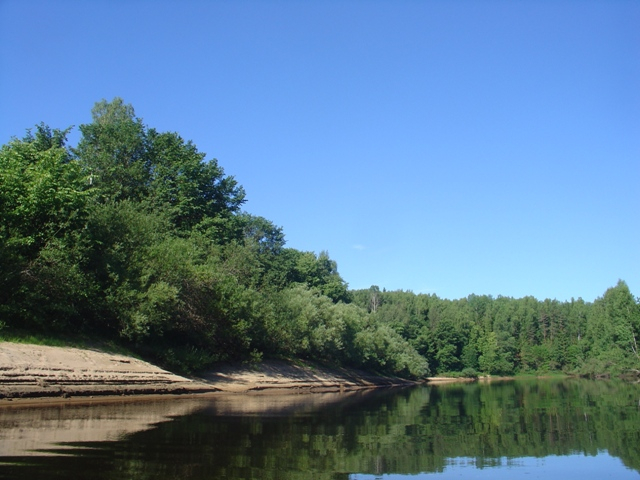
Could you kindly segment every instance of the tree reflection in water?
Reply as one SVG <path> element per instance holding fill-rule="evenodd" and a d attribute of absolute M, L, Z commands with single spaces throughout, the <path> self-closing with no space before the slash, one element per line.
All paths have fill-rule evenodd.
<path fill-rule="evenodd" d="M 188 412 L 168 414 L 142 429 L 123 433 L 119 438 L 99 441 L 68 441 L 41 449 L 36 455 L 4 455 L 0 469 L 0 478 L 34 478 L 149 479 L 176 478 L 199 479 L 225 478 L 302 479 L 392 478 L 396 475 L 422 477 L 428 472 L 442 479 L 452 475 L 482 478 L 530 474 L 552 476 L 566 470 L 567 478 L 597 478 L 603 468 L 615 478 L 637 478 L 640 470 L 640 386 L 620 382 L 571 379 L 535 379 L 491 383 L 458 384 L 342 395 L 298 397 L 293 404 L 280 403 L 278 407 L 264 399 L 262 409 L 230 408 L 236 401 L 239 408 L 247 398 L 199 401 L 187 408 Z M 9 425 L 3 413 L 3 430 Z"/>

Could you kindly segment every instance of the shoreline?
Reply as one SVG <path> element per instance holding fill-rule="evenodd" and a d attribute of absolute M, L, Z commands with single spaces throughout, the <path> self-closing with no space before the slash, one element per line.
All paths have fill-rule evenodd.
<path fill-rule="evenodd" d="M 117 402 L 134 402 L 164 399 L 213 398 L 226 395 L 245 396 L 283 396 L 351 392 L 374 389 L 408 387 L 424 384 L 436 386 L 456 383 L 489 382 L 513 380 L 515 376 L 481 376 L 477 378 L 453 377 L 431 377 L 415 381 L 396 377 L 376 375 L 354 369 L 338 368 L 332 369 L 316 365 L 295 363 L 282 360 L 269 360 L 254 364 L 223 364 L 197 377 L 187 378 L 162 369 L 155 365 L 129 356 L 85 348 L 44 346 L 0 341 L 0 407 L 17 406 L 112 403 Z"/>
<path fill-rule="evenodd" d="M 112 402 L 180 398 L 205 398 L 229 394 L 252 395 L 295 395 L 315 393 L 340 393 L 366 389 L 414 386 L 425 382 L 390 377 L 378 376 L 355 370 L 326 368 L 313 365 L 300 365 L 278 360 L 266 361 L 253 365 L 223 365 L 196 378 L 188 378 L 171 373 L 147 362 L 123 355 L 107 353 L 97 350 L 0 342 L 0 407 L 14 405 L 44 405 Z"/>

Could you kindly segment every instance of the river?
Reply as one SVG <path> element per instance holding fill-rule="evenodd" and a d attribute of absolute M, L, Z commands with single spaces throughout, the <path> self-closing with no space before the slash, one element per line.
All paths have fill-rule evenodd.
<path fill-rule="evenodd" d="M 640 479 L 640 385 L 613 381 L 593 381 L 577 379 L 529 379 L 486 383 L 455 384 L 348 393 L 277 396 L 223 396 L 212 398 L 113 402 L 102 404 L 0 408 L 0 479 L 251 479 L 436 479 L 466 478 L 477 479 L 537 478 L 554 479 Z"/>

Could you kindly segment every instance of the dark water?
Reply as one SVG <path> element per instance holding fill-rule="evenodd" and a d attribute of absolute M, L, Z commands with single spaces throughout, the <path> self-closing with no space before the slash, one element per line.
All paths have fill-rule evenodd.
<path fill-rule="evenodd" d="M 100 479 L 400 479 L 487 478 L 640 479 L 640 386 L 619 382 L 550 379 L 479 384 L 452 385 L 351 394 L 333 394 L 280 397 L 231 397 L 203 400 L 167 400 L 152 402 L 46 408 L 0 408 L 0 478 L 23 479 L 75 478 Z"/>

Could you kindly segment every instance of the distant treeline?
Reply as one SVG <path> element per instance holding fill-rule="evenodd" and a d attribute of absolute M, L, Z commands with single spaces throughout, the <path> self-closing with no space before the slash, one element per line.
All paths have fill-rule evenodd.
<path fill-rule="evenodd" d="M 589 375 L 632 373 L 640 375 L 640 361 L 638 347 L 640 332 L 640 308 L 638 299 L 634 299 L 625 282 L 619 281 L 616 286 L 609 289 L 591 304 L 580 299 L 563 302 L 548 299 L 541 302 L 533 297 L 515 298 L 471 295 L 458 300 L 441 299 L 434 295 L 415 294 L 401 291 L 385 292 L 374 286 L 367 290 L 351 291 L 353 303 L 368 310 L 376 322 L 389 326 L 407 340 L 428 362 L 432 373 L 463 372 L 473 375 L 478 372 L 500 375 L 510 375 L 515 373 L 560 371 Z"/>
<path fill-rule="evenodd" d="M 351 292 L 327 253 L 305 252 L 285 247 L 283 230 L 270 221 L 242 210 L 246 192 L 213 159 L 209 160 L 192 143 L 171 132 L 160 132 L 144 124 L 131 107 L 118 98 L 95 104 L 92 123 L 79 126 L 81 137 L 76 147 L 67 146 L 67 131 L 41 124 L 0 148 L 0 331 L 28 331 L 54 335 L 71 333 L 120 340 L 174 368 L 190 372 L 219 361 L 256 360 L 265 357 L 302 358 L 413 377 L 448 371 L 511 373 L 519 371 L 569 369 L 587 372 L 609 372 L 640 368 L 636 340 L 640 332 L 640 307 L 623 281 L 592 304 L 472 296 L 455 302 L 407 292 L 381 292 L 376 288 Z"/>

